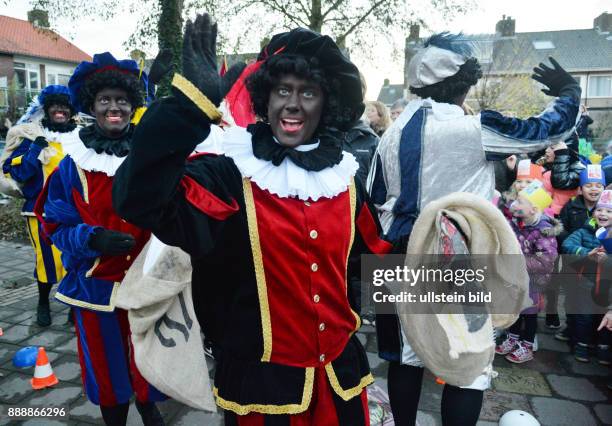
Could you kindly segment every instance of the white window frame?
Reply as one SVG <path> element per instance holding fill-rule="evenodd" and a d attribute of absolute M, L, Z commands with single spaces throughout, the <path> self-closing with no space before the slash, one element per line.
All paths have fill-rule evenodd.
<path fill-rule="evenodd" d="M 67 77 L 66 84 L 64 84 L 64 86 L 68 86 L 68 82 L 71 76 L 71 74 L 57 73 L 56 76 L 57 80 L 57 84 L 60 84 L 60 76 L 62 76 Z"/>
<path fill-rule="evenodd" d="M 47 73 L 46 80 L 46 85 L 56 85 L 57 83 L 57 74 L 51 73 Z M 51 81 L 52 80 L 54 81 Z"/>
<path fill-rule="evenodd" d="M 610 78 L 610 91 L 608 95 L 592 95 L 589 93 L 585 94 L 591 99 L 596 98 L 612 98 L 612 74 L 593 74 L 588 76 L 588 91 L 592 90 L 591 89 L 591 85 L 593 77 L 594 78 L 602 77 L 606 77 Z"/>
<path fill-rule="evenodd" d="M 38 70 L 30 69 L 26 69 L 27 73 L 27 89 L 31 91 L 40 91 L 41 89 L 41 78 L 40 71 Z M 36 88 L 32 88 L 31 85 L 30 73 L 34 73 L 38 76 L 36 80 L 37 86 Z"/>
<path fill-rule="evenodd" d="M 578 74 L 574 75 L 571 75 L 578 80 L 581 90 L 581 98 L 587 98 L 587 85 L 588 75 L 584 74 Z"/>

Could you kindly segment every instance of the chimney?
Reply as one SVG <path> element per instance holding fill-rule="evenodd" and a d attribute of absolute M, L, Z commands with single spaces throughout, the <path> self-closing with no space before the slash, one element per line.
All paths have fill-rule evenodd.
<path fill-rule="evenodd" d="M 384 81 L 383 86 L 389 86 L 390 84 L 390 80 L 387 78 L 385 78 Z"/>
<path fill-rule="evenodd" d="M 419 40 L 420 26 L 419 24 L 411 24 L 410 26 L 408 39 L 406 40 L 409 42 L 418 42 Z"/>
<path fill-rule="evenodd" d="M 515 20 L 509 16 L 503 15 L 502 20 L 498 21 L 495 28 L 496 34 L 502 37 L 511 37 L 515 35 Z"/>
<path fill-rule="evenodd" d="M 49 21 L 48 12 L 44 10 L 40 9 L 34 9 L 30 11 L 29 10 L 27 15 L 28 17 L 28 21 L 36 27 L 41 28 L 50 28 Z"/>
<path fill-rule="evenodd" d="M 596 18 L 594 20 L 593 27 L 600 32 L 612 32 L 612 14 L 604 12 Z"/>

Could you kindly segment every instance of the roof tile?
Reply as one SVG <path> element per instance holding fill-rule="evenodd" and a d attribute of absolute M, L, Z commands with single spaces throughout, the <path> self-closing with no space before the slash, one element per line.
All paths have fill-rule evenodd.
<path fill-rule="evenodd" d="M 0 15 L 0 52 L 14 54 L 44 58 L 61 61 L 76 63 L 83 61 L 91 61 L 92 57 L 56 33 L 51 30 L 34 27 L 30 22 L 6 16 Z"/>

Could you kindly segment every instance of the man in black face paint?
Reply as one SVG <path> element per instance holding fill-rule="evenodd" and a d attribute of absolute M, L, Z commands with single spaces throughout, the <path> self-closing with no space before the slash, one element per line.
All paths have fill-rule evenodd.
<path fill-rule="evenodd" d="M 104 422 L 109 425 L 125 425 L 131 396 L 136 393 L 136 406 L 145 425 L 163 425 L 163 419 L 154 403 L 167 398 L 142 378 L 133 360 L 127 311 L 115 308 L 115 294 L 128 269 L 148 240 L 150 233 L 122 220 L 113 209 L 111 199 L 112 186 L 115 173 L 130 151 L 134 128 L 130 122 L 136 109 L 143 106 L 147 75 L 139 72 L 137 64 L 130 60 L 118 61 L 108 53 L 94 55 L 93 62 L 83 62 L 78 66 L 69 83 L 73 102 L 78 110 L 95 116 L 95 123 L 80 130 L 77 136 L 63 145 L 66 156 L 57 169 L 50 177 L 37 203 L 35 211 L 53 242 L 62 252 L 67 274 L 58 287 L 55 298 L 73 308 L 84 389 L 89 400 L 100 407 Z"/>
<path fill-rule="evenodd" d="M 78 138 L 79 130 L 73 118 L 76 112 L 70 100 L 70 93 L 67 87 L 59 85 L 51 85 L 44 88 L 38 98 L 38 102 L 31 106 L 22 119 L 25 123 L 17 125 L 10 129 L 7 139 L 8 143 L 4 155 L 5 160 L 0 160 L 4 173 L 18 183 L 25 201 L 21 212 L 25 218 L 32 245 L 34 249 L 36 266 L 34 274 L 37 281 L 39 296 L 36 321 L 39 326 L 46 327 L 51 324 L 49 297 L 52 285 L 59 282 L 66 273 L 62 265 L 60 251 L 46 240 L 39 223 L 34 214 L 34 205 L 48 177 L 64 156 L 63 148 L 64 142 Z M 39 124 L 35 116 L 44 114 Z"/>
<path fill-rule="evenodd" d="M 364 425 L 369 422 L 365 387 L 373 381 L 364 351 L 354 333 L 361 325 L 347 288 L 347 266 L 359 266 L 353 261 L 365 252 L 383 252 L 391 247 L 378 238 L 378 225 L 360 184 L 353 179 L 359 164 L 352 155 L 342 150 L 341 141 L 327 134 L 327 127 L 345 128 L 364 111 L 358 69 L 345 57 L 330 38 L 302 28 L 278 35 L 263 49 L 250 75 L 237 83 L 246 83 L 254 111 L 261 120 L 245 129 L 233 127 L 224 133 L 223 156 L 203 155 L 187 158 L 197 144 L 209 134 L 211 123 L 221 118 L 216 109 L 245 66 L 233 67 L 221 78 L 216 69 L 216 26 L 206 14 L 187 24 L 184 38 L 183 75 L 174 74 L 174 95 L 153 104 L 144 116 L 134 138 L 132 150 L 118 171 L 113 190 L 114 207 L 124 218 L 155 233 L 165 243 L 180 247 L 192 256 L 194 306 L 206 335 L 215 342 L 216 373 L 214 393 L 228 425 L 251 425 L 277 421 L 284 425 L 296 420 L 311 425 Z"/>

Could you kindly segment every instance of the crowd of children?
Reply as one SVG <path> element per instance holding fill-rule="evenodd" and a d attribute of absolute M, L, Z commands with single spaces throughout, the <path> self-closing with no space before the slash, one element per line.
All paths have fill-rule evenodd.
<path fill-rule="evenodd" d="M 525 256 L 530 280 L 530 295 L 533 305 L 522 312 L 516 322 L 507 331 L 505 339 L 496 347 L 496 353 L 515 363 L 523 363 L 533 359 L 538 313 L 544 305 L 543 294 L 547 294 L 546 327 L 561 328 L 557 312 L 558 296 L 561 286 L 565 295 L 566 327 L 555 334 L 555 338 L 569 343 L 577 361 L 588 362 L 594 352 L 600 365 L 609 365 L 612 358 L 610 350 L 611 334 L 605 323 L 603 313 L 598 313 L 596 308 L 609 306 L 611 250 L 609 237 L 612 226 L 612 170 L 591 164 L 585 166 L 575 163 L 578 159 L 571 159 L 570 149 L 563 143 L 561 149 L 557 146 L 546 150 L 543 163 L 549 166 L 542 167 L 528 159 L 520 160 L 516 167 L 516 179 L 508 190 L 499 196 L 497 203 L 515 232 Z"/>

